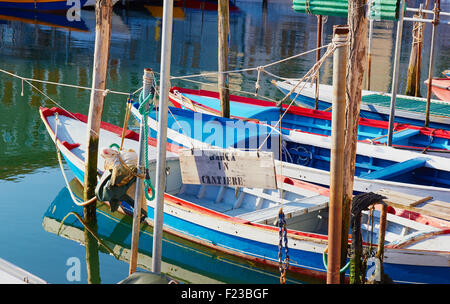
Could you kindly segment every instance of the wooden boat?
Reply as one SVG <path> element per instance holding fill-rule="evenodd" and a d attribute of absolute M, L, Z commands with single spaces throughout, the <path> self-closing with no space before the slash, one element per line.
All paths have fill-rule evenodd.
<path fill-rule="evenodd" d="M 31 10 L 45 10 L 52 11 L 67 10 L 75 5 L 71 2 L 66 0 L 0 0 L 0 8 L 24 9 Z M 84 5 L 87 0 L 80 0 L 80 9 Z"/>
<path fill-rule="evenodd" d="M 450 70 L 446 70 L 441 73 L 447 78 L 450 78 Z"/>
<path fill-rule="evenodd" d="M 289 247 L 289 272 L 296 272 L 324 280 L 326 273 L 323 263 L 323 255 L 328 243 L 327 230 L 328 197 L 323 188 L 298 181 L 281 178 L 276 190 L 242 188 L 237 191 L 231 187 L 182 184 L 179 165 L 174 147 L 170 143 L 167 163 L 169 175 L 166 180 L 166 186 L 164 214 L 164 228 L 166 232 L 215 249 L 260 263 L 278 267 L 279 230 L 274 224 L 280 208 L 280 188 L 284 193 L 282 206 L 287 219 L 287 236 Z M 388 219 L 384 257 L 384 270 L 395 282 L 408 283 L 450 283 L 450 249 L 449 245 L 450 231 L 426 225 L 390 214 L 387 214 Z M 40 108 L 40 115 L 51 137 L 55 142 L 75 175 L 82 183 L 83 179 L 87 117 L 55 108 Z M 99 138 L 100 147 L 120 142 L 122 129 L 102 122 Z M 128 131 L 124 144 L 126 148 L 137 148 L 137 134 Z M 153 180 L 155 172 L 154 152 L 156 149 L 150 140 L 149 150 L 151 167 L 150 174 Z M 154 201 L 147 201 L 148 217 L 153 219 Z M 377 224 L 373 230 L 374 241 L 377 241 Z M 100 160 L 98 170 L 102 172 L 102 164 Z M 58 113 L 58 127 L 56 128 L 56 113 Z M 372 230 L 363 225 L 362 230 L 367 229 Z M 380 214 L 375 211 L 374 218 Z"/>
<path fill-rule="evenodd" d="M 0 259 L 0 284 L 47 284 L 47 282 L 35 275 L 1 258 Z"/>
<path fill-rule="evenodd" d="M 232 118 L 253 120 L 274 125 L 278 122 L 279 118 L 284 114 L 281 124 L 283 128 L 331 136 L 331 113 L 294 106 L 282 105 L 282 109 L 287 109 L 287 113 L 281 112 L 274 102 L 238 96 L 230 94 L 230 113 Z M 400 149 L 416 150 L 423 153 L 450 157 L 450 131 L 440 130 L 404 124 L 394 123 L 393 146 Z M 204 90 L 194 90 L 177 87 L 173 87 L 169 93 L 169 98 L 172 104 L 176 107 L 213 115 L 220 115 L 220 101 L 218 93 Z M 363 118 L 359 118 L 358 140 L 365 140 L 373 144 L 386 144 L 389 126 L 388 122 Z"/>
<path fill-rule="evenodd" d="M 420 126 L 424 126 L 426 106 L 426 99 L 402 95 L 397 95 L 396 99 L 395 122 Z M 360 113 L 360 117 L 378 120 L 389 121 L 390 110 L 391 94 L 386 93 L 362 90 L 362 99 Z M 430 108 L 430 117 L 429 128 L 450 130 L 450 104 L 443 101 L 433 99 Z M 307 84 L 302 90 L 300 95 L 298 89 L 303 87 L 302 83 L 290 96 L 298 105 L 310 108 L 314 108 L 315 102 L 315 85 Z M 323 84 L 319 84 L 319 95 L 318 110 L 324 110 L 331 109 L 332 97 L 332 86 Z M 292 81 L 273 81 L 274 85 L 285 94 L 289 93 L 298 82 Z"/>
<path fill-rule="evenodd" d="M 226 283 L 243 284 L 251 282 L 279 284 L 279 273 L 272 267 L 261 265 L 257 267 L 250 261 L 203 246 L 197 243 L 189 242 L 184 239 L 169 233 L 164 233 L 162 241 L 162 261 L 161 272 L 184 283 L 197 284 L 221 284 Z M 120 208 L 113 213 L 107 203 L 97 202 L 97 235 L 112 251 L 117 259 L 129 264 L 131 255 L 132 217 L 133 208 L 123 201 Z M 42 225 L 45 231 L 55 234 L 80 244 L 84 244 L 84 225 L 74 216 L 65 217 L 71 212 L 83 215 L 83 207 L 74 204 L 68 189 L 64 187 L 48 207 L 43 217 Z M 138 256 L 139 268 L 150 271 L 152 263 L 153 235 L 152 219 L 147 217 L 140 226 L 139 247 Z M 81 201 L 83 196 L 83 187 L 77 179 L 73 179 L 68 183 L 74 195 Z M 287 283 L 304 283 L 306 278 L 293 274 L 288 274 Z"/>
<path fill-rule="evenodd" d="M 283 175 L 293 178 L 328 186 L 330 179 L 329 175 L 331 142 L 331 137 L 304 132 L 281 129 L 281 135 L 269 125 L 265 125 L 251 121 L 246 121 L 231 119 L 170 107 L 168 122 L 167 136 L 171 143 L 189 148 L 196 147 L 210 147 L 250 149 L 259 149 L 263 151 L 270 151 L 274 153 L 274 159 L 280 159 L 280 149 L 282 157 L 282 169 Z M 375 192 L 381 189 L 391 189 L 395 191 L 417 195 L 426 193 L 436 199 L 450 203 L 450 164 L 447 158 L 404 150 L 400 150 L 387 146 L 379 146 L 358 142 L 355 169 L 354 192 Z M 147 123 L 151 129 L 151 136 L 156 138 L 157 122 L 157 112 L 152 110 Z M 140 120 L 140 114 L 134 106 L 131 111 L 136 118 Z"/>
<path fill-rule="evenodd" d="M 439 99 L 443 101 L 450 102 L 450 78 L 434 78 L 432 81 L 432 91 Z M 428 79 L 424 81 L 427 86 L 428 84 Z"/>

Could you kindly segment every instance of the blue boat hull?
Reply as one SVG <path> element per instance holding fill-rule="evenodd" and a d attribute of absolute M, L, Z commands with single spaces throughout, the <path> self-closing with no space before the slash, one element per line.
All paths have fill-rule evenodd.
<path fill-rule="evenodd" d="M 441 136 L 431 136 L 420 133 L 420 128 L 407 128 L 400 132 L 394 132 L 393 141 L 394 146 L 400 146 L 411 149 L 416 149 L 420 151 L 426 148 L 431 150 L 436 149 L 440 152 L 444 153 L 450 149 L 450 140 L 447 135 Z M 329 136 L 331 136 L 331 119 L 325 119 L 323 114 L 313 115 L 304 114 L 303 108 L 293 107 L 290 112 L 284 113 L 281 122 L 282 127 L 285 128 Z M 268 123 L 272 125 L 276 125 L 281 115 L 280 111 L 278 107 L 259 106 L 243 102 L 234 101 L 230 99 L 230 116 L 257 119 L 261 122 Z M 382 144 L 387 141 L 388 128 L 384 127 L 385 123 L 381 123 L 376 121 L 365 122 L 358 125 L 358 140 L 375 140 Z M 220 110 L 220 99 L 193 94 L 180 90 L 180 93 L 188 99 L 219 112 Z M 429 132 L 428 129 L 423 131 Z M 182 104 L 179 105 L 184 108 Z"/>
<path fill-rule="evenodd" d="M 164 224 L 164 230 L 168 233 L 212 248 L 230 254 L 256 262 L 276 267 L 278 266 L 278 242 L 272 240 L 278 239 L 278 231 L 275 227 L 239 222 L 233 217 L 220 216 L 216 213 L 212 214 L 208 209 L 183 200 L 172 195 L 165 193 Z M 289 271 L 323 279 L 326 277 L 326 270 L 322 262 L 323 252 L 326 246 L 327 239 L 325 235 L 305 235 L 299 232 L 297 236 L 301 241 L 295 240 L 292 235 L 289 250 Z M 395 281 L 405 283 L 450 283 L 450 269 L 447 265 L 439 267 L 408 265 L 396 265 L 390 262 L 388 257 L 383 265 L 386 273 Z M 64 148 L 62 153 L 68 165 L 79 181 L 83 184 L 84 178 L 84 160 Z M 153 202 L 147 202 L 147 212 L 150 219 L 154 218 Z M 421 250 L 419 254 L 409 253 L 411 255 L 423 255 Z M 172 114 L 176 114 L 176 109 L 171 109 Z M 211 123 L 219 121 L 211 118 Z M 389 249 L 384 252 L 389 257 Z M 368 266 L 373 270 L 373 265 Z M 66 156 L 64 151 L 68 151 Z M 298 246 L 293 246 L 294 242 Z"/>
<path fill-rule="evenodd" d="M 74 6 L 73 2 L 64 0 L 60 1 L 53 1 L 37 0 L 36 2 L 32 1 L 28 2 L 22 1 L 8 1 L 0 0 L 0 8 L 11 8 L 16 9 L 33 10 L 37 10 L 56 11 L 67 10 Z M 80 0 L 80 9 L 87 0 Z"/>
<path fill-rule="evenodd" d="M 259 268 L 252 268 L 248 261 L 239 259 L 232 256 L 220 255 L 203 246 L 191 243 L 186 244 L 184 240 L 172 235 L 164 234 L 162 245 L 163 261 L 197 273 L 214 280 L 230 283 L 239 283 L 258 282 L 279 284 L 279 276 L 275 269 Z M 131 249 L 132 225 L 132 217 L 108 210 L 108 205 L 98 206 L 97 212 L 98 236 L 105 241 L 111 242 L 127 249 Z M 83 213 L 83 207 L 74 205 L 67 189 L 63 188 L 47 210 L 44 216 L 61 222 L 64 217 L 70 212 Z M 152 257 L 153 231 L 152 226 L 142 225 L 139 240 L 139 253 Z M 73 221 L 68 219 L 64 223 L 82 230 L 84 226 L 73 216 Z M 302 278 L 288 276 L 287 283 L 305 283 Z M 192 282 L 190 278 L 182 277 L 181 280 L 190 283 L 202 283 L 200 282 Z M 126 203 L 121 204 L 127 211 L 132 212 Z"/>
<path fill-rule="evenodd" d="M 207 228 L 203 226 L 178 217 L 168 213 L 164 213 L 164 224 L 167 229 L 167 231 L 183 237 L 191 241 L 206 245 L 212 248 L 223 251 L 253 260 L 258 260 L 275 266 L 278 262 L 278 246 L 261 243 L 220 231 Z M 402 283 L 450 284 L 450 269 L 447 267 L 437 267 L 391 264 L 386 262 L 383 264 L 385 273 L 389 275 L 395 282 Z M 322 254 L 293 248 L 289 248 L 289 253 L 290 259 L 289 264 L 291 268 L 297 268 L 297 272 L 307 275 L 315 274 L 313 276 L 317 278 L 326 277 L 326 270 L 323 264 L 323 258 Z M 83 183 L 83 171 L 75 165 L 68 162 L 69 167 L 71 168 L 78 179 Z M 154 209 L 148 205 L 148 218 L 154 218 Z M 375 267 L 369 263 L 368 267 Z"/>
<path fill-rule="evenodd" d="M 311 108 L 315 108 L 315 99 L 300 94 L 292 93 L 290 96 L 291 99 L 295 99 L 295 102 L 302 106 L 305 106 Z M 389 121 L 389 115 L 387 114 L 361 109 L 360 112 L 360 117 L 377 120 L 385 121 Z M 403 123 L 418 126 L 424 126 L 424 120 L 421 120 L 403 117 L 396 116 L 393 122 L 399 123 Z M 428 126 L 431 128 L 438 129 L 450 130 L 450 124 L 445 124 L 437 122 L 430 121 Z M 318 109 L 322 111 L 331 108 L 331 103 L 319 99 L 318 104 Z M 278 87 L 284 94 L 288 94 L 290 92 L 282 88 Z"/>
<path fill-rule="evenodd" d="M 273 152 L 278 159 L 279 143 L 279 137 L 264 126 L 250 122 L 246 122 L 209 115 L 171 107 L 168 122 L 168 127 L 189 138 L 204 143 L 223 148 L 231 147 L 249 149 L 257 149 L 263 142 L 268 135 L 270 139 L 265 142 L 265 149 Z M 311 144 L 300 144 L 296 142 L 286 140 L 283 148 L 282 161 L 329 172 L 330 168 L 330 149 Z M 380 179 L 415 185 L 420 185 L 438 187 L 444 189 L 450 187 L 450 172 L 423 166 L 413 170 Z M 377 170 L 388 167 L 397 163 L 392 160 L 357 154 L 355 165 L 355 176 L 359 177 Z M 173 140 L 168 135 L 168 142 L 188 148 L 192 148 L 184 142 Z M 149 119 L 157 121 L 157 110 L 150 113 Z M 152 127 L 150 137 L 156 138 L 156 131 Z M 290 135 L 290 130 L 281 130 L 281 134 Z M 185 126 L 180 129 L 180 125 Z M 229 135 L 234 133 L 234 137 Z"/>

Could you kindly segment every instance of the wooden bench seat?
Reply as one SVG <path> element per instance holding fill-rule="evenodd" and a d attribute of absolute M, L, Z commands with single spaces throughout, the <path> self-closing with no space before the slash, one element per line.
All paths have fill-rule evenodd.
<path fill-rule="evenodd" d="M 283 211 L 287 219 L 288 218 L 304 214 L 324 208 L 328 207 L 329 198 L 321 195 L 309 197 L 300 200 L 283 203 Z M 273 207 L 257 210 L 239 215 L 238 217 L 245 220 L 252 222 L 263 223 L 273 223 L 278 217 L 280 206 L 275 206 Z"/>
<path fill-rule="evenodd" d="M 424 166 L 428 158 L 420 157 L 409 159 L 409 160 L 394 164 L 378 170 L 360 175 L 360 178 L 369 179 L 385 179 L 397 176 L 402 174 Z"/>

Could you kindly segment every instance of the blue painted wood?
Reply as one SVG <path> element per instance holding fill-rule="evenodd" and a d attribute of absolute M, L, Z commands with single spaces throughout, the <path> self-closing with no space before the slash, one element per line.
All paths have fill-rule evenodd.
<path fill-rule="evenodd" d="M 58 1 L 54 1 L 40 0 L 29 2 L 10 0 L 0 0 L 0 8 L 22 9 L 31 10 L 43 10 L 48 11 L 63 10 L 67 10 L 72 7 L 73 7 L 73 3 L 69 1 L 64 0 Z M 85 4 L 87 0 L 80 0 L 80 9 Z"/>
<path fill-rule="evenodd" d="M 379 170 L 364 174 L 359 177 L 369 179 L 386 179 L 390 178 L 409 172 L 413 170 L 424 166 L 427 160 L 426 158 L 421 157 L 394 164 L 390 166 L 383 168 Z"/>
<path fill-rule="evenodd" d="M 360 117 L 371 119 L 386 121 L 389 121 L 389 114 L 380 113 L 370 104 L 366 104 L 369 108 L 368 110 L 360 109 Z M 300 105 L 306 107 L 310 108 L 314 108 L 315 104 L 315 99 L 310 97 L 295 93 L 290 94 L 290 98 Z M 424 126 L 424 120 L 414 119 L 415 118 L 395 116 L 394 122 L 398 123 L 402 123 L 409 124 L 417 126 Z M 430 121 L 428 127 L 438 129 L 450 130 L 450 123 L 444 123 Z M 318 102 L 318 109 L 322 111 L 331 107 L 331 103 L 326 101 L 320 100 Z M 284 94 L 288 94 L 290 92 L 284 88 L 278 87 Z"/>
<path fill-rule="evenodd" d="M 233 100 L 233 96 L 230 97 L 230 112 L 231 116 L 256 119 L 263 123 L 272 125 L 276 125 L 282 114 L 278 107 L 259 106 L 254 104 L 250 104 Z M 443 137 L 434 137 L 431 141 L 430 136 L 420 133 L 419 129 L 409 129 L 394 134 L 393 139 L 394 144 L 422 149 L 426 148 L 431 149 L 443 149 L 450 150 L 450 139 Z M 331 120 L 289 112 L 284 114 L 281 123 L 284 128 L 286 128 L 330 136 L 331 134 Z M 360 124 L 358 127 L 358 140 L 370 140 L 384 136 L 376 140 L 384 144 L 387 140 L 388 129 L 370 125 Z M 185 97 L 193 101 L 220 112 L 220 100 L 217 98 L 189 93 L 183 92 L 181 88 L 179 92 Z"/>
<path fill-rule="evenodd" d="M 392 142 L 395 143 L 399 143 L 404 140 L 408 140 L 411 137 L 418 135 L 420 132 L 419 130 L 408 129 L 404 129 L 393 134 L 392 138 Z M 381 143 L 386 143 L 387 141 L 387 136 L 376 140 L 379 141 Z"/>
<path fill-rule="evenodd" d="M 168 127 L 180 134 L 202 142 L 223 148 L 233 147 L 243 149 L 257 149 L 267 136 L 270 136 L 266 143 L 267 150 L 274 152 L 274 157 L 278 159 L 279 141 L 278 131 L 270 133 L 271 129 L 252 122 L 226 118 L 170 107 L 170 114 L 168 118 Z M 330 171 L 330 149 L 318 146 L 313 142 L 307 144 L 284 140 L 282 157 L 283 161 L 326 171 Z M 410 170 L 400 171 L 394 176 L 396 181 L 414 185 L 422 185 L 448 188 L 450 181 L 450 172 L 423 166 L 419 169 L 421 174 L 415 174 Z M 397 163 L 387 158 L 369 156 L 357 154 L 355 165 L 355 176 L 361 177 L 376 170 L 388 167 Z M 193 147 L 182 142 L 178 142 L 168 137 L 168 142 L 189 148 Z M 378 179 L 395 181 L 390 175 L 380 175 Z M 149 118 L 157 121 L 157 110 L 150 112 Z M 282 129 L 281 133 L 286 135 L 290 134 L 290 130 Z M 152 129 L 150 136 L 156 138 L 156 131 Z"/>

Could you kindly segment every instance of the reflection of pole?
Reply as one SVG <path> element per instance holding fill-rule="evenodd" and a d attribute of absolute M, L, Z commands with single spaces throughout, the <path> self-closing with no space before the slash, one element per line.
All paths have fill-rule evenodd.
<path fill-rule="evenodd" d="M 84 190 L 84 200 L 86 201 L 95 196 L 95 188 L 97 184 L 97 170 L 98 148 L 101 118 L 105 96 L 100 90 L 106 90 L 107 68 L 109 53 L 111 27 L 112 5 L 112 0 L 98 0 L 96 6 L 96 31 L 94 55 L 92 87 L 90 101 L 89 113 L 87 127 L 87 153 L 85 163 Z M 100 283 L 100 279 L 98 261 L 98 244 L 96 239 L 86 230 L 84 231 L 85 238 L 87 269 L 89 283 Z M 97 231 L 96 207 L 95 203 L 84 206 L 84 219 L 89 228 L 95 232 Z"/>
<path fill-rule="evenodd" d="M 164 196 L 166 180 L 166 155 L 167 133 L 168 107 L 168 96 L 170 85 L 170 70 L 173 12 L 173 0 L 164 0 L 162 36 L 160 80 L 160 92 L 157 137 L 157 155 L 156 172 L 155 195 L 154 229 L 153 234 L 152 272 L 161 273 L 161 268 L 162 246 L 163 224 L 164 200 Z"/>
<path fill-rule="evenodd" d="M 340 283 L 341 238 L 342 222 L 343 186 L 344 156 L 346 101 L 346 77 L 347 55 L 347 45 L 336 48 L 333 57 L 333 88 L 332 111 L 331 153 L 330 178 L 330 191 L 329 222 L 329 233 L 328 250 L 329 254 L 327 272 L 327 283 L 332 284 Z M 348 26 L 334 26 L 333 43 L 343 44 L 347 42 L 348 32 Z"/>
<path fill-rule="evenodd" d="M 392 146 L 393 126 L 394 125 L 395 111 L 396 97 L 398 89 L 398 75 L 400 60 L 400 56 L 403 25 L 404 9 L 404 0 L 401 0 L 400 3 L 399 15 L 399 19 L 397 23 L 397 32 L 395 54 L 393 70 L 392 93 L 390 108 L 389 126 L 388 133 L 388 138 L 387 142 L 388 146 Z"/>
<path fill-rule="evenodd" d="M 428 127 L 429 121 L 431 101 L 431 92 L 433 72 L 434 60 L 435 35 L 436 28 L 439 22 L 440 0 L 437 0 L 435 4 L 434 3 L 434 8 L 433 10 L 434 14 L 432 32 L 431 40 L 430 55 L 429 72 L 428 76 L 427 97 L 425 121 L 424 127 Z"/>
<path fill-rule="evenodd" d="M 135 201 L 133 215 L 131 249 L 131 253 L 129 269 L 129 273 L 130 275 L 136 271 L 137 263 L 138 251 L 139 237 L 141 213 L 141 209 L 145 206 L 146 202 L 144 192 L 146 190 L 143 183 L 143 179 L 137 177 L 136 182 L 136 190 L 134 200 Z M 153 73 L 151 69 L 144 69 L 143 84 L 142 101 L 150 94 L 153 80 Z M 138 176 L 145 173 L 142 169 L 144 166 L 144 158 L 145 154 L 144 137 L 140 135 L 139 140 L 139 150 L 137 163 L 138 172 Z M 144 124 L 144 119 L 141 119 L 140 126 L 140 134 L 145 134 L 144 128 L 146 127 Z M 149 102 L 145 106 L 147 112 L 149 108 Z"/>
<path fill-rule="evenodd" d="M 221 110 L 221 117 L 230 117 L 229 90 L 229 86 L 228 82 L 229 78 L 228 74 L 224 73 L 228 68 L 228 41 L 230 33 L 229 30 L 229 0 L 218 0 L 218 73 L 219 71 L 218 80 L 219 92 L 220 96 Z"/>
<path fill-rule="evenodd" d="M 322 15 L 317 15 L 317 48 L 320 48 L 322 45 L 322 41 L 323 23 L 323 19 Z M 316 111 L 318 109 L 319 93 L 319 70 L 317 73 L 317 77 L 315 81 L 315 107 Z M 316 54 L 316 61 L 317 63 L 320 59 L 320 53 L 321 55 L 320 49 L 317 49 Z"/>

